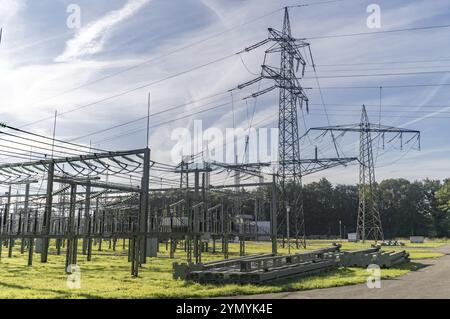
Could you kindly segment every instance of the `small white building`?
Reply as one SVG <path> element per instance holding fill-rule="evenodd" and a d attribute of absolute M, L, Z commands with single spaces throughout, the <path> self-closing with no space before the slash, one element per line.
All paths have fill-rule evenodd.
<path fill-rule="evenodd" d="M 425 239 L 425 237 L 423 236 L 410 236 L 410 242 L 413 243 L 424 243 Z"/>
<path fill-rule="evenodd" d="M 358 233 L 348 233 L 348 242 L 356 242 L 358 241 L 357 234 Z"/>
<path fill-rule="evenodd" d="M 258 240 L 270 240 L 271 236 L 270 229 L 270 221 L 259 221 L 255 224 L 257 224 L 257 230 Z"/>

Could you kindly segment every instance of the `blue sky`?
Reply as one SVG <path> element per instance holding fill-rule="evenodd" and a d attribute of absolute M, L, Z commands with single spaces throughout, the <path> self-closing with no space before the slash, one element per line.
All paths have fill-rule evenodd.
<path fill-rule="evenodd" d="M 0 107 L 1 121 L 19 127 L 43 118 L 51 117 L 55 110 L 61 113 L 102 100 L 106 100 L 60 116 L 57 123 L 57 137 L 113 150 L 145 147 L 145 131 L 133 132 L 145 128 L 145 120 L 80 139 L 75 138 L 145 116 L 148 91 L 152 96 L 152 113 L 233 88 L 238 84 L 254 78 L 262 63 L 264 48 L 232 57 L 185 74 L 158 82 L 175 74 L 230 55 L 266 38 L 268 27 L 281 28 L 283 6 L 305 3 L 300 1 L 251 0 L 141 0 L 53 1 L 0 0 L 0 25 L 5 29 L 0 50 Z M 373 87 L 409 84 L 450 83 L 449 73 L 412 74 L 400 76 L 347 77 L 343 75 L 443 71 L 450 70 L 450 28 L 360 36 L 314 39 L 315 37 L 447 24 L 450 16 L 450 2 L 443 0 L 428 1 L 384 0 L 350 0 L 341 2 L 291 9 L 292 33 L 297 38 L 309 38 L 328 115 L 326 119 L 318 90 L 307 90 L 311 103 L 309 115 L 299 122 L 302 133 L 309 127 L 359 122 L 361 105 L 366 103 L 372 122 L 379 122 L 380 89 L 326 89 L 338 86 L 369 86 Z M 450 176 L 450 125 L 450 107 L 448 87 L 382 88 L 382 124 L 422 130 L 421 151 L 394 149 L 381 155 L 377 161 L 377 178 L 402 177 L 412 180 L 428 177 L 442 179 Z M 187 105 L 176 110 L 152 117 L 152 128 L 150 141 L 153 157 L 160 161 L 170 161 L 170 150 L 176 142 L 169 139 L 172 130 L 179 127 L 192 128 L 194 120 L 202 119 L 205 127 L 232 128 L 233 116 L 229 105 L 175 121 L 178 117 L 230 101 L 230 94 L 225 94 L 208 100 Z M 254 86 L 243 92 L 235 92 L 235 125 L 246 128 L 250 120 L 255 126 L 274 127 L 277 114 L 277 94 L 273 92 L 247 105 L 240 98 L 258 89 Z M 335 183 L 355 183 L 358 177 L 356 166 L 343 169 L 334 169 L 305 179 L 309 181 L 325 176 Z M 381 29 L 373 30 L 366 27 L 367 7 L 371 2 L 381 6 Z M 68 5 L 74 3 L 81 7 L 81 29 L 69 29 L 66 25 Z M 346 156 L 355 156 L 358 150 L 357 136 L 347 136 L 340 142 Z M 51 135 L 52 119 L 25 126 L 30 131 Z M 302 83 L 306 88 L 318 86 L 310 66 Z M 334 155 L 325 140 L 319 147 L 323 155 Z M 312 147 L 304 142 L 304 157 L 312 156 Z M 108 97 L 132 90 L 132 92 L 113 98 Z M 121 73 L 98 82 L 107 75 Z M 428 62 L 391 63 L 424 60 Z M 210 37 L 207 41 L 190 45 Z M 251 116 L 255 104 L 255 117 Z"/>

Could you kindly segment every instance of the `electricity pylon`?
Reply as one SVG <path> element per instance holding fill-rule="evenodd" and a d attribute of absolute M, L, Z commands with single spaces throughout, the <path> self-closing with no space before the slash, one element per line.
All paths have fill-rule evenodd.
<path fill-rule="evenodd" d="M 358 192 L 359 201 L 357 223 L 357 236 L 364 241 L 367 238 L 373 237 L 376 241 L 379 239 L 384 240 L 384 237 L 378 205 L 374 167 L 372 141 L 369 121 L 365 106 L 363 107 L 360 124 L 361 129 L 360 134 L 360 153 L 359 160 L 360 160 Z"/>
<path fill-rule="evenodd" d="M 307 47 L 310 55 L 309 44 L 303 40 L 292 37 L 288 7 L 285 8 L 282 32 L 269 27 L 269 34 L 268 38 L 241 51 L 248 52 L 268 43 L 273 43 L 265 52 L 265 57 L 260 76 L 236 87 L 242 89 L 266 79 L 273 81 L 273 85 L 254 93 L 250 97 L 254 98 L 279 88 L 279 115 L 278 122 L 279 134 L 278 139 L 279 149 L 277 175 L 280 188 L 280 195 L 278 199 L 277 225 L 286 223 L 288 243 L 290 249 L 290 233 L 294 234 L 297 248 L 301 246 L 306 247 L 303 201 L 302 186 L 302 165 L 305 165 L 309 172 L 315 172 L 339 165 L 343 165 L 355 159 L 351 158 L 341 158 L 319 159 L 301 159 L 297 107 L 301 108 L 305 105 L 308 112 L 308 99 L 299 81 L 304 75 L 306 62 L 300 50 Z M 266 65 L 267 57 L 275 55 L 280 57 L 280 67 Z M 288 182 L 292 188 L 288 193 Z M 278 233 L 279 227 L 277 226 L 276 233 Z M 301 65 L 302 71 L 298 72 Z"/>
<path fill-rule="evenodd" d="M 298 244 L 306 248 L 302 190 L 302 174 L 301 169 L 297 109 L 298 105 L 302 108 L 304 103 L 308 105 L 308 99 L 299 82 L 299 78 L 303 77 L 306 63 L 299 49 L 310 46 L 305 41 L 292 38 L 288 7 L 285 8 L 282 32 L 269 27 L 269 38 L 243 50 L 246 52 L 250 51 L 268 43 L 273 42 L 272 46 L 265 52 L 266 56 L 275 54 L 280 55 L 280 68 L 264 64 L 259 77 L 238 86 L 238 90 L 266 79 L 274 80 L 275 84 L 250 96 L 254 98 L 279 88 L 279 117 L 278 121 L 279 135 L 279 141 L 278 169 L 277 174 L 281 192 L 278 202 L 279 206 L 278 216 L 285 220 L 289 209 L 290 215 L 290 222 L 293 227 Z M 286 192 L 286 185 L 290 180 L 294 190 L 298 191 L 297 196 L 288 196 Z M 301 76 L 297 76 L 297 71 L 302 64 Z"/>
<path fill-rule="evenodd" d="M 383 146 L 384 148 L 385 135 L 390 133 L 396 135 L 388 141 L 388 143 L 399 137 L 401 146 L 403 149 L 403 134 L 412 134 L 405 144 L 407 144 L 414 139 L 417 139 L 420 150 L 420 131 L 400 128 L 370 123 L 365 106 L 363 105 L 360 123 L 356 124 L 323 127 L 311 128 L 310 131 L 323 131 L 322 137 L 328 132 L 357 132 L 360 136 L 359 163 L 360 161 L 359 172 L 359 176 L 358 195 L 359 199 L 357 223 L 357 235 L 359 240 L 374 239 L 375 241 L 384 240 L 384 235 L 379 211 L 377 187 L 375 177 L 375 170 L 373 154 L 372 137 L 372 133 L 377 133 L 379 138 L 383 138 Z"/>

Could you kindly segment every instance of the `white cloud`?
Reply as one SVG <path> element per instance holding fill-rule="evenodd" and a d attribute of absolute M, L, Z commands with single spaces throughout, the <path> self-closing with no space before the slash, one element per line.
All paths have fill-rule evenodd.
<path fill-rule="evenodd" d="M 4 26 L 15 16 L 23 9 L 25 8 L 25 0 L 0 0 L 0 26 Z"/>
<path fill-rule="evenodd" d="M 108 14 L 93 22 L 81 29 L 75 37 L 67 42 L 65 51 L 54 60 L 57 62 L 64 62 L 76 59 L 81 57 L 98 53 L 103 49 L 106 37 L 112 28 L 121 22 L 137 13 L 140 9 L 150 2 L 150 0 L 129 0 L 122 8 L 109 12 Z"/>
<path fill-rule="evenodd" d="M 223 10 L 218 2 L 214 0 L 201 0 L 202 3 L 218 17 L 221 23 L 227 26 L 227 25 L 230 22 L 225 13 L 225 10 Z"/>
<path fill-rule="evenodd" d="M 49 52 L 43 52 L 44 59 L 35 59 L 35 50 L 27 49 L 37 43 L 44 50 L 47 46 L 34 32 L 34 24 L 19 21 L 14 21 L 15 26 L 23 26 L 20 36 L 11 31 L 11 19 L 5 35 L 15 34 L 24 44 L 7 49 L 11 42 L 6 37 L 0 52 L 0 88 L 1 111 L 3 119 L 14 126 L 52 115 L 55 108 L 60 113 L 98 101 L 103 101 L 58 118 L 58 138 L 69 139 L 144 116 L 147 112 L 146 101 L 148 90 L 152 91 L 152 113 L 156 113 L 169 107 L 227 90 L 254 77 L 246 71 L 238 56 L 106 101 L 102 99 L 161 79 L 238 51 L 265 38 L 269 26 L 281 28 L 282 11 L 267 15 L 281 5 L 269 0 L 256 0 L 243 3 L 232 1 L 202 0 L 203 7 L 187 7 L 170 13 L 165 6 L 153 6 L 152 20 L 170 20 L 170 30 L 162 30 L 158 23 L 139 25 L 135 23 L 134 27 L 145 29 L 145 34 L 136 31 L 135 37 L 114 46 L 120 50 L 120 56 L 108 51 L 109 62 L 94 54 L 107 51 L 108 38 L 129 20 L 134 19 L 139 11 L 150 0 L 122 0 L 127 4 L 118 10 L 97 16 L 66 43 L 65 10 L 54 13 L 63 22 L 57 25 L 42 23 L 50 29 Z M 406 33 L 395 33 L 371 37 L 355 37 L 313 40 L 312 46 L 316 64 L 388 61 L 403 58 L 412 60 L 432 58 L 442 54 L 444 58 L 449 47 L 443 39 L 448 33 L 447 29 Z M 164 162 L 170 160 L 170 150 L 174 143 L 167 140 L 171 130 L 177 126 L 191 128 L 193 119 L 203 119 L 205 127 L 223 128 L 232 126 L 231 108 L 226 106 L 176 121 L 177 117 L 231 101 L 230 94 L 216 99 L 200 102 L 151 118 L 151 125 L 164 124 L 151 129 L 152 158 Z M 320 6 L 291 11 L 292 30 L 295 37 L 365 32 L 365 6 L 340 9 L 336 7 Z M 388 29 L 436 24 L 441 21 L 427 22 L 430 17 L 438 18 L 446 3 L 431 6 L 425 0 L 390 9 L 383 7 L 383 29 Z M 438 160 L 447 155 L 436 152 L 421 157 L 411 152 L 397 163 L 377 171 L 377 180 L 392 176 L 410 176 L 415 179 L 417 174 L 427 174 L 431 177 L 448 175 L 450 171 L 443 161 L 438 170 L 429 164 L 430 158 Z M 90 139 L 108 149 L 119 149 L 141 147 L 145 144 L 145 120 L 76 141 L 88 143 Z M 383 90 L 383 110 L 388 110 L 388 105 L 403 104 L 423 105 L 427 104 L 448 105 L 444 90 L 434 91 L 425 88 L 418 90 Z M 371 86 L 408 83 L 414 80 L 418 83 L 436 83 L 440 78 L 401 78 L 323 79 L 321 86 Z M 326 103 L 378 104 L 379 90 L 351 91 L 324 90 Z M 253 126 L 265 126 L 277 121 L 277 93 L 258 98 Z M 236 125 L 246 128 L 252 116 L 253 100 L 249 100 L 249 107 L 240 99 L 257 90 L 256 85 L 234 95 L 235 103 Z M 335 182 L 356 183 L 358 178 L 357 165 L 343 169 L 339 168 L 306 177 L 305 182 L 326 176 Z M 444 127 L 439 124 L 425 126 L 434 132 L 424 135 L 423 150 L 445 146 L 444 142 L 432 140 L 436 132 L 448 133 Z M 259 71 L 265 50 L 261 48 L 243 56 L 246 65 L 254 74 Z M 344 119 L 330 104 L 330 125 L 359 121 L 359 107 L 355 109 L 354 115 Z M 209 19 L 193 21 L 190 29 L 188 20 L 183 28 L 174 27 L 177 22 L 187 18 L 184 10 L 198 10 Z M 53 123 L 50 119 L 27 128 L 50 135 Z M 346 156 L 357 155 L 357 134 L 347 144 L 341 143 Z M 98 82 L 96 80 L 156 57 L 161 57 L 153 62 Z M 306 117 L 307 127 L 325 125 L 326 119 L 322 115 Z M 397 126 L 405 121 L 386 112 L 383 123 Z M 227 29 L 232 30 L 194 46 L 189 45 Z M 25 3 L 25 1 L 0 0 L 0 22 L 3 16 L 4 3 Z M 319 94 L 311 89 L 308 93 L 313 104 L 320 104 Z M 422 125 L 436 122 L 429 116 L 411 128 L 423 129 Z M 306 143 L 302 148 L 302 156 L 310 157 L 314 150 Z M 92 4 L 85 9 L 95 13 L 112 5 L 104 4 L 98 8 Z M 395 153 L 392 157 L 382 158 L 384 164 L 404 155 Z M 406 163 L 409 158 L 415 159 L 409 163 L 419 166 L 414 173 Z M 337 71 L 319 68 L 319 74 L 333 74 Z M 91 81 L 96 83 L 74 91 L 70 90 Z M 317 86 L 313 80 L 305 80 L 304 87 Z M 322 107 L 311 105 L 312 113 L 320 111 Z M 187 47 L 175 54 L 165 55 L 172 50 Z M 144 129 L 132 136 L 123 133 Z M 48 98 L 66 91 L 70 92 L 52 99 Z M 52 50 L 66 45 L 64 52 Z M 371 120 L 377 122 L 378 118 L 371 112 Z M 139 50 L 130 49 L 139 41 Z M 57 60 L 69 63 L 52 63 L 58 54 Z M 267 81 L 261 84 L 261 89 L 269 85 Z M 183 0 L 178 0 L 179 6 L 184 5 Z M 334 149 L 330 148 L 330 155 L 334 156 Z M 263 19 L 253 20 L 264 15 Z M 243 27 L 233 28 L 244 23 Z"/>

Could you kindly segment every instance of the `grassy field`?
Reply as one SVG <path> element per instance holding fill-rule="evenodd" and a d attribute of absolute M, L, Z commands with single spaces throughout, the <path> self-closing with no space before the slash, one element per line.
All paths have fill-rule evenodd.
<path fill-rule="evenodd" d="M 115 254 L 111 249 L 103 249 L 101 255 L 96 250 L 91 262 L 87 262 L 85 256 L 80 255 L 78 264 L 81 269 L 81 289 L 68 289 L 67 284 L 67 276 L 64 271 L 65 258 L 63 254 L 59 256 L 51 253 L 48 264 L 41 264 L 37 254 L 32 268 L 26 265 L 27 255 L 21 256 L 19 252 L 15 250 L 12 258 L 6 258 L 4 254 L 0 262 L 0 298 L 158 298 L 162 297 L 169 298 L 210 297 L 301 290 L 345 285 L 366 282 L 367 274 L 365 269 L 343 267 L 321 274 L 288 281 L 264 285 L 204 285 L 172 279 L 172 265 L 174 261 L 183 262 L 184 255 L 181 251 L 174 259 L 169 259 L 165 251 L 165 246 L 161 245 L 160 258 L 148 258 L 148 263 L 141 269 L 139 278 L 131 278 L 130 273 L 130 265 L 127 261 L 127 257 L 120 254 L 122 246 L 118 244 L 118 250 Z M 435 258 L 442 255 L 425 249 L 438 247 L 446 242 L 442 241 L 430 241 L 421 245 L 407 245 L 401 248 L 387 246 L 385 250 L 392 250 L 405 249 L 410 252 L 412 259 Z M 390 269 L 382 269 L 382 278 L 391 278 L 403 275 L 420 267 L 420 263 L 413 262 Z M 246 243 L 246 253 L 270 252 L 270 243 Z M 309 242 L 308 251 L 331 245 L 329 241 L 315 240 Z M 342 242 L 344 250 L 353 250 L 369 247 L 371 243 L 361 244 Z M 203 261 L 223 259 L 221 254 L 203 253 Z M 230 244 L 230 258 L 238 256 L 239 244 Z M 280 250 L 284 253 L 288 251 L 285 248 Z"/>

